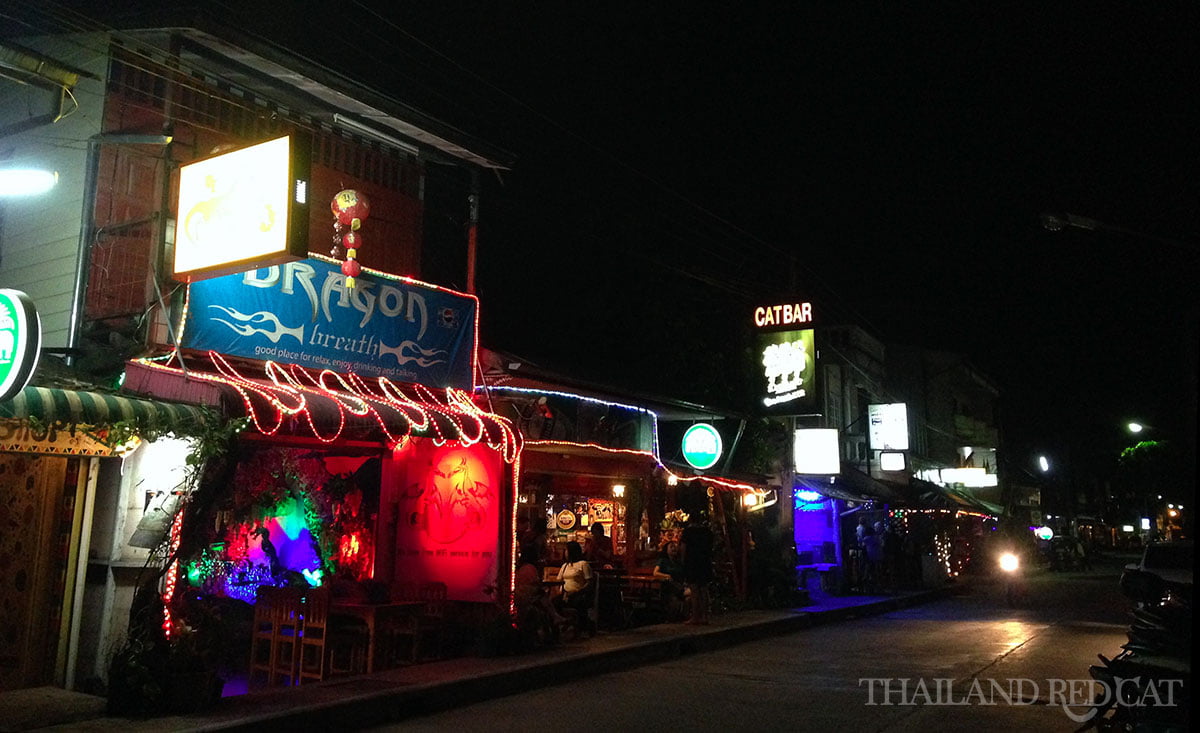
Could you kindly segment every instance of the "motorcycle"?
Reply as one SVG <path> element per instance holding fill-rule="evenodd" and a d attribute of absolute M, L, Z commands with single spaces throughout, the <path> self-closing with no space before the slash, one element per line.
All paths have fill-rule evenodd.
<path fill-rule="evenodd" d="M 1012 550 L 1005 550 L 1000 553 L 997 560 L 1000 572 L 1004 585 L 1004 592 L 1007 605 L 1015 607 L 1024 595 L 1024 580 L 1021 565 L 1020 555 Z"/>
<path fill-rule="evenodd" d="M 1176 592 L 1159 578 L 1143 570 L 1127 568 L 1121 579 L 1120 589 L 1134 604 L 1132 609 L 1133 621 L 1127 632 L 1127 642 L 1121 645 L 1121 652 L 1112 659 L 1098 653 L 1101 664 L 1089 666 L 1089 674 L 1100 685 L 1092 706 L 1079 732 L 1094 729 L 1106 731 L 1146 731 L 1156 733 L 1180 733 L 1191 730 L 1190 710 L 1192 629 L 1191 593 Z"/>

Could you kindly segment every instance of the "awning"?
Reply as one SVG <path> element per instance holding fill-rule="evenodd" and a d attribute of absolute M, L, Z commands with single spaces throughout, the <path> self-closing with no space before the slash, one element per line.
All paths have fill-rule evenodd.
<path fill-rule="evenodd" d="M 969 489 L 959 489 L 942 486 L 928 482 L 914 479 L 914 482 L 918 482 L 931 493 L 936 492 L 942 496 L 951 504 L 950 508 L 966 511 L 978 512 L 998 516 L 1003 515 L 1003 507 L 992 502 L 986 501 L 971 493 Z"/>
<path fill-rule="evenodd" d="M 831 482 L 830 477 L 826 476 L 796 475 L 796 487 L 818 493 L 828 498 L 865 503 L 875 498 L 849 489 L 844 481 L 839 481 L 836 476 Z"/>
<path fill-rule="evenodd" d="M 606 450 L 598 446 L 557 442 L 525 441 L 522 459 L 522 471 L 527 474 L 540 474 L 566 476 L 582 476 L 613 479 L 650 477 L 659 464 L 649 452 Z"/>
<path fill-rule="evenodd" d="M 124 421 L 137 421 L 146 426 L 165 430 L 198 425 L 205 419 L 206 410 L 195 406 L 93 392 L 29 386 L 9 400 L 0 403 L 0 418 L 24 419 L 33 418 L 46 425 L 75 425 L 102 426 Z"/>

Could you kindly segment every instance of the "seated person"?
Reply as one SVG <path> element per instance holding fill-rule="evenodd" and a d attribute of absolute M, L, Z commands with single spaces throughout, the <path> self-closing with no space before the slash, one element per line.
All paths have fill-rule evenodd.
<path fill-rule="evenodd" d="M 603 567 L 611 567 L 614 555 L 612 542 L 611 538 L 605 535 L 603 524 L 597 522 L 592 524 L 590 529 L 591 535 L 588 540 L 585 555 L 586 559 Z"/>
<path fill-rule="evenodd" d="M 584 558 L 582 546 L 577 542 L 567 542 L 567 559 L 560 569 L 557 578 L 564 583 L 561 602 L 565 609 L 572 609 L 576 615 L 578 628 L 586 629 L 590 633 L 594 633 L 588 613 L 592 607 L 594 579 L 590 565 Z"/>
<path fill-rule="evenodd" d="M 678 542 L 671 541 L 665 547 L 652 573 L 652 577 L 663 580 L 662 589 L 668 619 L 680 619 L 683 615 L 684 585 L 683 580 L 683 567 L 680 557 L 680 547 Z"/>
<path fill-rule="evenodd" d="M 659 558 L 652 574 L 654 578 L 670 581 L 681 584 L 683 579 L 683 567 L 680 557 L 680 548 L 678 542 L 672 541 L 667 543 L 663 553 Z"/>
<path fill-rule="evenodd" d="M 518 624 L 537 636 L 541 642 L 554 642 L 558 635 L 558 626 L 566 620 L 554 609 L 542 584 L 541 574 L 537 565 L 537 550 L 534 544 L 528 543 L 521 546 L 519 562 L 515 579 L 514 600 L 517 614 Z"/>

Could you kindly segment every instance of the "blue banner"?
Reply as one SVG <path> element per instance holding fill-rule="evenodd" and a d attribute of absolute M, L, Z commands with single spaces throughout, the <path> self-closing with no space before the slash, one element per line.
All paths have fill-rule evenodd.
<path fill-rule="evenodd" d="M 192 283 L 181 346 L 241 357 L 290 363 L 307 367 L 442 387 L 472 388 L 477 300 L 473 297 L 417 283 L 392 279 L 363 272 L 353 288 L 347 288 L 339 266 L 314 258 Z"/>

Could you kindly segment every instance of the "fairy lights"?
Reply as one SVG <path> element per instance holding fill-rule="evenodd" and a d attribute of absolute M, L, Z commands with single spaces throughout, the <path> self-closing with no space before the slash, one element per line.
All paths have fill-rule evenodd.
<path fill-rule="evenodd" d="M 430 437 L 439 445 L 454 440 L 468 446 L 481 442 L 500 453 L 507 463 L 514 463 L 521 446 L 520 434 L 506 418 L 487 412 L 474 403 L 467 392 L 451 388 L 436 390 L 422 385 L 398 384 L 384 377 L 365 378 L 353 373 L 341 374 L 330 370 L 314 371 L 300 366 L 268 361 L 264 363 L 262 376 L 247 377 L 217 352 L 208 352 L 217 373 L 189 369 L 185 374 L 189 379 L 205 381 L 229 387 L 238 394 L 255 431 L 267 436 L 277 435 L 289 419 L 299 420 L 320 442 L 328 444 L 342 438 L 350 424 L 375 423 L 390 444 L 398 444 L 413 434 Z M 152 369 L 184 376 L 182 369 L 142 360 L 140 364 Z"/>
<path fill-rule="evenodd" d="M 659 454 L 659 443 L 658 414 L 652 410 L 639 406 L 605 400 L 597 398 L 560 391 L 543 389 L 500 386 L 487 386 L 486 390 L 521 393 L 543 396 L 556 396 L 609 407 L 615 407 L 645 414 L 651 417 L 652 453 L 656 458 Z"/>
<path fill-rule="evenodd" d="M 170 539 L 168 556 L 173 558 L 166 574 L 164 584 L 164 590 L 162 595 L 163 605 L 163 621 L 162 626 L 166 639 L 170 640 L 173 630 L 173 621 L 170 609 L 172 600 L 175 594 L 179 564 L 178 558 L 174 557 L 178 550 L 180 540 L 184 510 L 180 508 L 176 513 L 173 519 L 170 531 Z"/>
<path fill-rule="evenodd" d="M 752 492 L 761 497 L 768 493 L 756 486 L 709 475 L 697 476 L 683 476 L 675 473 L 665 466 L 660 457 L 660 449 L 657 413 L 647 408 L 560 391 L 530 388 L 498 386 L 490 386 L 485 389 L 544 396 L 556 396 L 635 411 L 650 415 L 652 422 L 652 450 L 648 451 L 643 450 L 611 448 L 594 443 L 584 443 L 569 441 L 547 440 L 525 440 L 525 446 L 557 446 L 582 448 L 604 452 L 644 456 L 654 461 L 657 467 L 661 468 L 667 473 L 667 485 L 675 486 L 680 482 L 702 481 L 726 489 L 747 492 Z"/>

